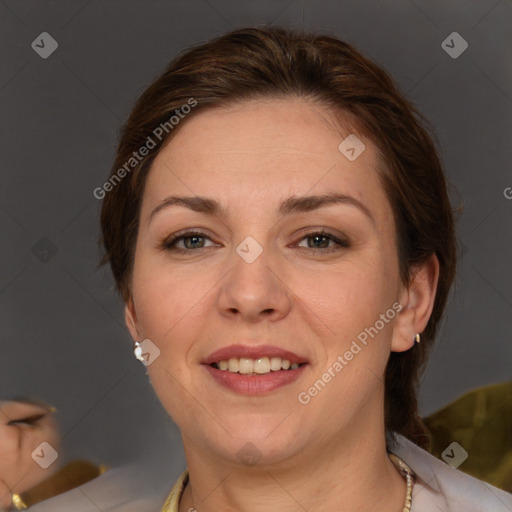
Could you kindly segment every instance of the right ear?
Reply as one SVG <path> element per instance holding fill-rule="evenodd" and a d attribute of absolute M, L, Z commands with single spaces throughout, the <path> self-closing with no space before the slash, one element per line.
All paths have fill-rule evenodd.
<path fill-rule="evenodd" d="M 124 313 L 126 325 L 134 341 L 139 341 L 139 336 L 138 331 L 136 326 L 137 322 L 137 319 L 132 297 L 130 297 L 125 303 Z"/>

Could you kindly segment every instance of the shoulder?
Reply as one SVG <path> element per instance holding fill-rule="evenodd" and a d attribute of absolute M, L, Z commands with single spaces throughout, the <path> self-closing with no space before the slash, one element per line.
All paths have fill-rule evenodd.
<path fill-rule="evenodd" d="M 411 512 L 431 512 L 435 511 L 450 512 L 500 512 L 512 512 L 512 494 L 504 491 L 453 468 L 436 458 L 401 435 L 397 435 L 397 441 L 388 440 L 389 450 L 403 459 L 416 475 L 416 482 L 413 488 Z"/>

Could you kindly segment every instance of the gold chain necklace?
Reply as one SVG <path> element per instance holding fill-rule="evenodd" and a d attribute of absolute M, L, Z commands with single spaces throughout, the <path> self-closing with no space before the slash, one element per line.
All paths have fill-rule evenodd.
<path fill-rule="evenodd" d="M 402 512 L 410 512 L 412 504 L 412 489 L 414 484 L 415 478 L 415 474 L 404 461 L 393 453 L 388 453 L 391 460 L 395 465 L 401 474 L 406 480 L 407 486 L 406 498 L 404 507 Z"/>

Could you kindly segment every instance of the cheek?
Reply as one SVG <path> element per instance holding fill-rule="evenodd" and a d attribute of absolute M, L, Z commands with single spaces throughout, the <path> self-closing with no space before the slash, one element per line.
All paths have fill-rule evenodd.
<path fill-rule="evenodd" d="M 391 285 L 392 276 L 386 273 L 384 263 L 381 259 L 360 257 L 346 262 L 335 271 L 321 271 L 304 276 L 302 280 L 293 284 L 298 296 L 316 313 L 320 314 L 327 325 L 332 325 L 336 334 L 343 334 L 350 325 L 364 327 L 370 322 L 374 323 L 380 313 L 384 313 L 392 304 L 395 291 Z"/>
<path fill-rule="evenodd" d="M 16 453 L 16 448 L 19 444 L 19 437 L 20 435 L 18 429 L 10 427 L 5 424 L 0 424 L 0 454 L 5 456 Z"/>
<path fill-rule="evenodd" d="M 208 273 L 189 266 L 185 268 L 170 268 L 161 264 L 141 262 L 140 268 L 134 268 L 133 283 L 133 297 L 137 318 L 137 328 L 141 337 L 149 340 L 157 346 L 160 351 L 158 358 L 147 368 L 152 384 L 161 400 L 173 410 L 175 406 L 169 405 L 169 400 L 178 406 L 187 398 L 182 396 L 183 386 L 189 389 L 194 387 L 190 370 L 191 365 L 197 364 L 194 348 L 197 340 L 203 340 L 212 332 L 208 328 L 208 319 L 213 308 L 214 286 L 220 279 L 215 279 Z"/>
<path fill-rule="evenodd" d="M 343 395 L 344 390 L 358 388 L 361 394 L 373 392 L 376 382 L 366 380 L 368 376 L 382 375 L 388 358 L 395 312 L 392 307 L 397 297 L 392 279 L 396 278 L 386 272 L 386 260 L 378 257 L 361 257 L 352 260 L 335 272 L 323 273 L 319 272 L 315 277 L 310 276 L 302 284 L 301 292 L 296 294 L 301 296 L 308 307 L 304 310 L 313 312 L 306 323 L 318 322 L 317 317 L 327 328 L 317 332 L 320 338 L 319 351 L 320 366 L 325 372 L 337 361 L 339 356 L 347 356 L 342 360 L 343 370 L 343 377 L 337 379 L 330 392 L 325 394 L 326 400 L 330 393 Z M 313 381 L 320 376 L 316 374 L 311 377 Z M 383 321 L 381 315 L 385 316 Z"/>
<path fill-rule="evenodd" d="M 139 268 L 134 268 L 133 285 L 133 297 L 137 318 L 138 327 L 141 334 L 158 344 L 165 344 L 167 339 L 172 336 L 174 331 L 182 329 L 184 325 L 188 325 L 189 317 L 194 314 L 194 309 L 201 309 L 201 298 L 208 292 L 208 286 L 203 274 L 196 271 L 188 274 L 180 269 L 170 269 L 158 264 L 145 264 L 141 261 Z"/>

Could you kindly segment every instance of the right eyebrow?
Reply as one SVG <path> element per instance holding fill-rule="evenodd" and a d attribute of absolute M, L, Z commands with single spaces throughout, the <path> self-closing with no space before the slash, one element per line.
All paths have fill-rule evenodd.
<path fill-rule="evenodd" d="M 213 199 L 199 196 L 169 196 L 160 203 L 157 207 L 153 209 L 149 217 L 148 224 L 156 214 L 165 208 L 176 205 L 185 207 L 193 211 L 207 214 L 212 216 L 227 217 L 227 211 L 223 208 L 221 206 L 219 202 Z"/>

